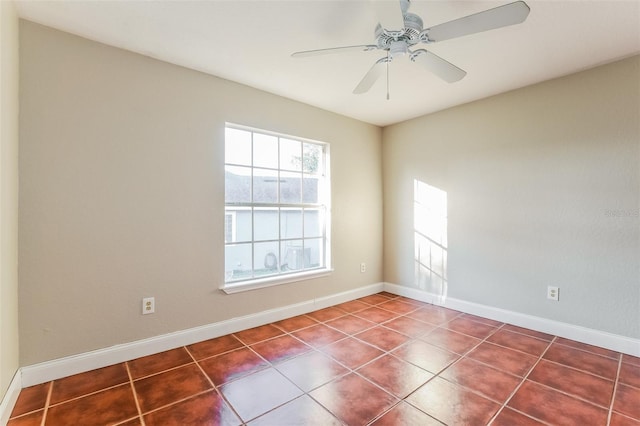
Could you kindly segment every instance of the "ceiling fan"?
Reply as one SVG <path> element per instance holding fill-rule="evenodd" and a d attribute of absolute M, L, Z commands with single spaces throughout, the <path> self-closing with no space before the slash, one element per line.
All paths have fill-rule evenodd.
<path fill-rule="evenodd" d="M 445 81 L 451 83 L 461 80 L 466 75 L 465 71 L 426 49 L 410 50 L 419 43 L 429 44 L 525 22 L 531 8 L 523 1 L 517 1 L 424 29 L 422 19 L 416 14 L 409 12 L 410 0 L 399 0 L 399 5 L 383 6 L 385 2 L 373 1 L 378 11 L 379 22 L 375 29 L 375 44 L 357 45 L 295 52 L 291 56 L 296 58 L 353 51 L 367 51 L 380 50 L 386 52 L 386 56 L 378 59 L 355 88 L 352 93 L 357 94 L 366 93 L 383 73 L 386 67 L 387 75 L 387 99 L 389 99 L 389 63 L 399 57 L 407 55 L 411 61 L 419 64 Z"/>

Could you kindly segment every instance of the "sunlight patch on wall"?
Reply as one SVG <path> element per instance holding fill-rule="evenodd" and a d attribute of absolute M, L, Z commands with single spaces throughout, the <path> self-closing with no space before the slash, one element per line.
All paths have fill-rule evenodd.
<path fill-rule="evenodd" d="M 417 287 L 437 297 L 440 303 L 444 302 L 447 292 L 447 193 L 439 188 L 434 187 L 416 179 L 414 183 L 414 265 L 415 271 L 414 282 Z"/>

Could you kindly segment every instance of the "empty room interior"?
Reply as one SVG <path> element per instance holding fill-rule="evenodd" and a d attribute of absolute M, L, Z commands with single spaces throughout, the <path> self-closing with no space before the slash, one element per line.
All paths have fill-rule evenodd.
<path fill-rule="evenodd" d="M 640 3 L 636 1 L 270 1 L 1 1 L 0 6 L 0 192 L 0 425 L 207 425 L 442 425 L 640 425 Z"/>

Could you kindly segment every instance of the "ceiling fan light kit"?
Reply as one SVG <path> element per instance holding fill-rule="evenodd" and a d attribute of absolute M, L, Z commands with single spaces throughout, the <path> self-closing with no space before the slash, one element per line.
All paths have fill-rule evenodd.
<path fill-rule="evenodd" d="M 380 50 L 385 52 L 385 56 L 376 61 L 353 91 L 354 94 L 362 94 L 367 92 L 384 72 L 387 68 L 387 99 L 389 99 L 388 86 L 388 66 L 390 62 L 399 57 L 408 55 L 411 61 L 420 65 L 446 82 L 451 83 L 458 81 L 465 77 L 466 72 L 435 54 L 425 49 L 410 50 L 419 43 L 429 44 L 525 22 L 530 10 L 529 6 L 523 1 L 518 1 L 500 6 L 424 29 L 421 17 L 413 13 L 409 12 L 410 0 L 399 0 L 399 9 L 401 15 L 394 13 L 392 17 L 398 19 L 402 16 L 402 21 L 393 20 L 403 27 L 398 30 L 391 30 L 383 27 L 381 23 L 377 24 L 374 32 L 375 36 L 375 44 L 349 46 L 296 52 L 291 55 L 296 58 L 353 51 L 365 51 Z M 384 13 L 380 12 L 379 16 L 382 23 Z"/>

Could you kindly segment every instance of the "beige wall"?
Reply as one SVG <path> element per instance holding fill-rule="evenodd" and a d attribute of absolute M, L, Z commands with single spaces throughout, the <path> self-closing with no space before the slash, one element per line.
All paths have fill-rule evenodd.
<path fill-rule="evenodd" d="M 448 208 L 448 296 L 455 298 L 636 338 L 640 337 L 640 112 L 640 56 L 490 98 L 385 128 L 383 132 L 384 224 L 384 268 L 386 281 L 412 287 L 418 286 L 414 272 L 413 181 L 418 180 L 447 192 Z M 546 300 L 547 285 L 560 286 L 560 302 Z"/>
<path fill-rule="evenodd" d="M 382 211 L 381 132 L 379 128 L 214 77 L 83 39 L 21 20 L 20 209 L 20 329 L 21 365 L 25 365 L 211 323 L 351 289 L 382 281 Z M 222 294 L 218 289 L 223 278 L 223 141 L 225 121 L 328 142 L 331 146 L 334 273 L 329 277 L 231 295 Z M 140 316 L 141 297 L 156 297 L 156 314 Z M 359 262 L 368 262 L 367 273 L 360 274 Z"/>
<path fill-rule="evenodd" d="M 18 86 L 19 79 L 18 34 L 18 18 L 13 2 L 0 1 L 0 401 L 4 395 L 19 365 L 18 324 L 18 176 L 18 107 L 19 103 Z"/>

